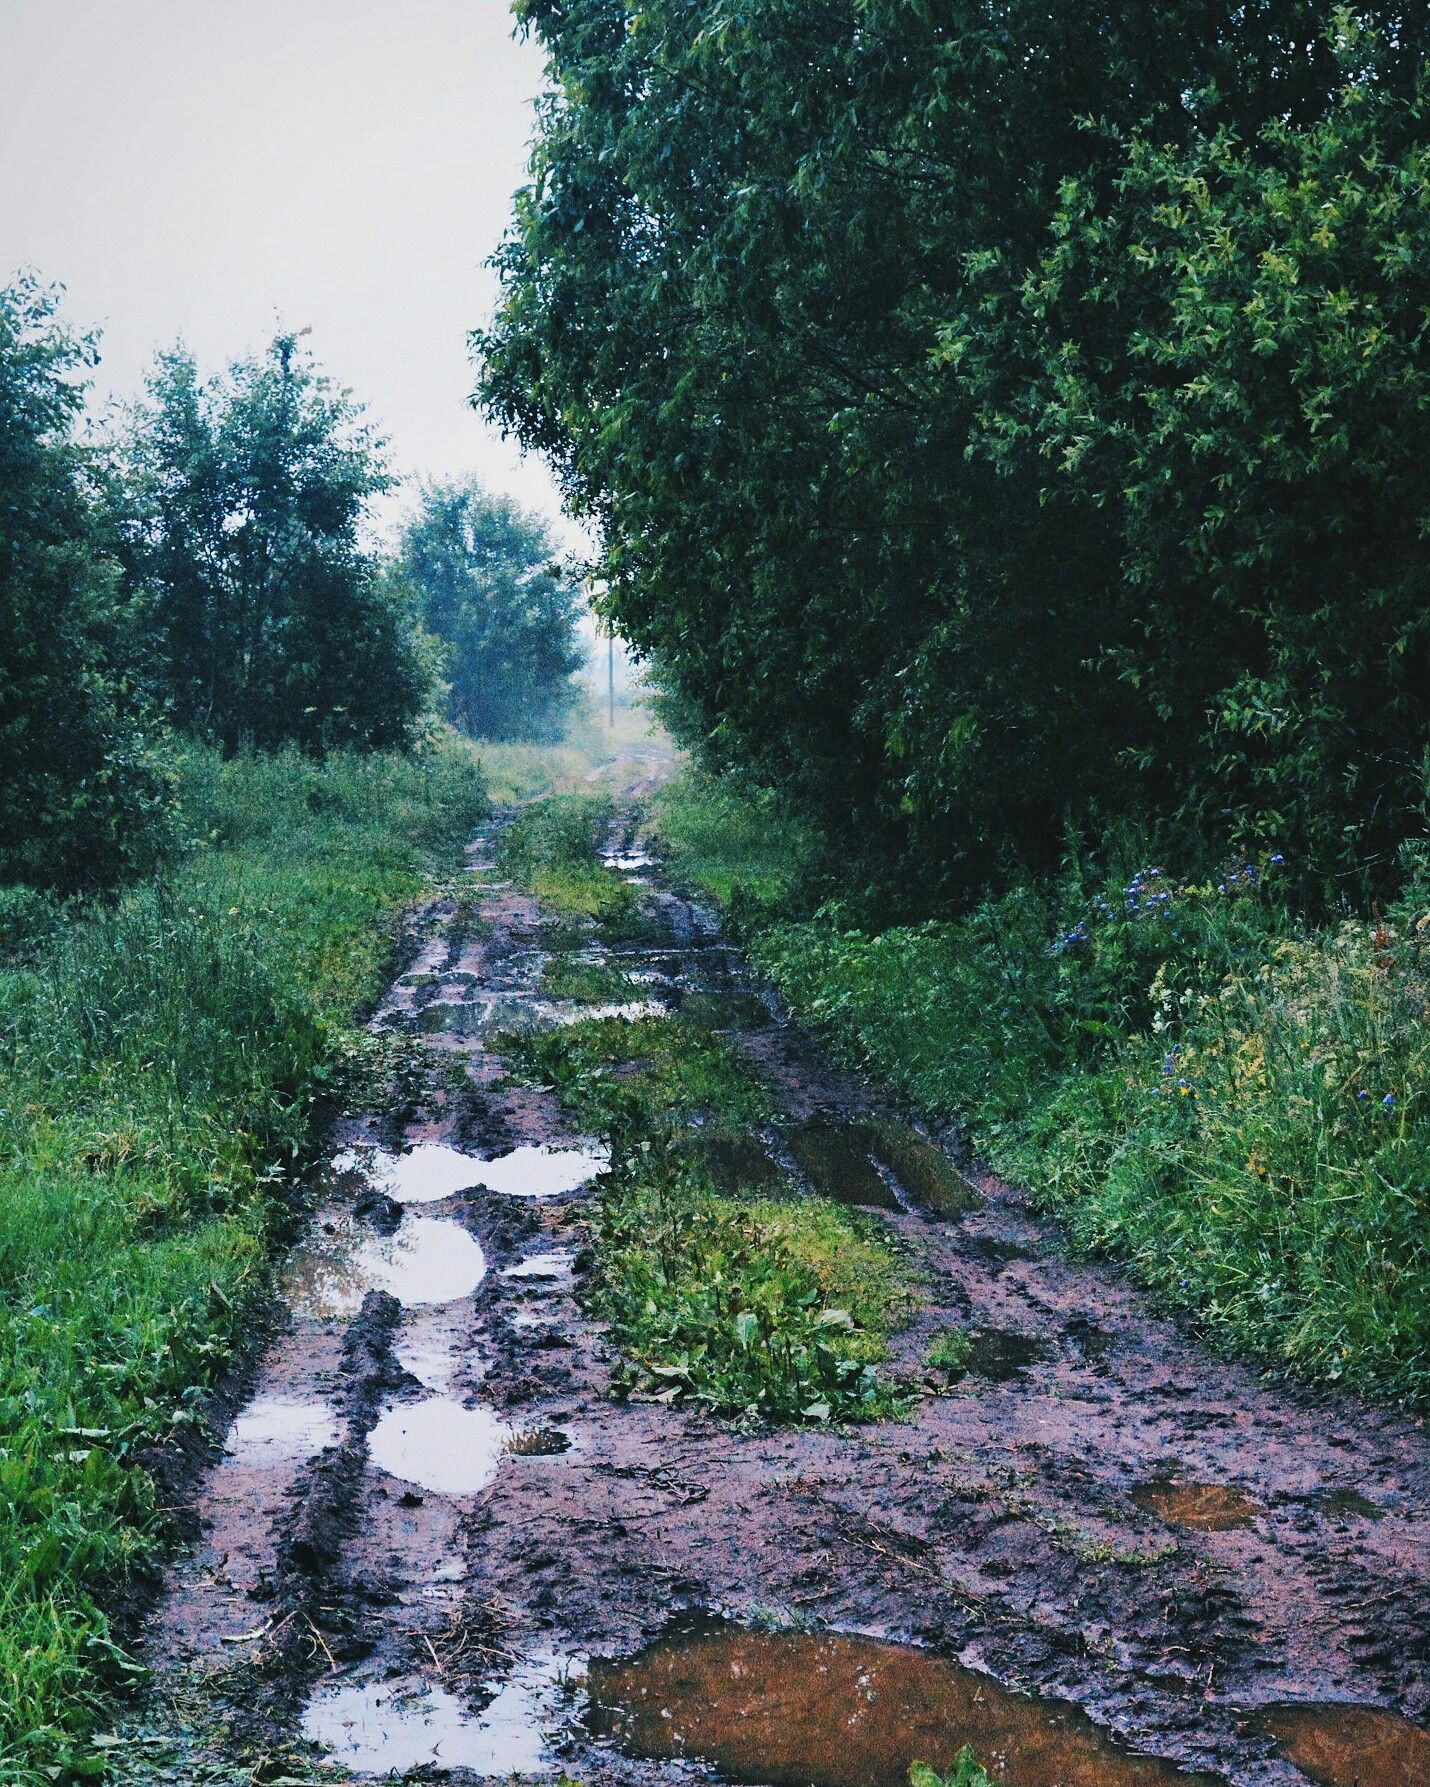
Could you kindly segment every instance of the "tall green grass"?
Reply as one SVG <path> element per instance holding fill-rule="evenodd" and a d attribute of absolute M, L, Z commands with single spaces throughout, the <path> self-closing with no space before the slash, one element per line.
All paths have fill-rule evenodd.
<path fill-rule="evenodd" d="M 1192 879 L 1155 862 L 1128 836 L 1070 863 L 1058 886 L 1022 888 L 955 921 L 870 931 L 843 924 L 836 909 L 791 922 L 758 900 L 745 902 L 753 954 L 795 1006 L 932 1115 L 956 1119 L 980 1153 L 1065 1220 L 1075 1243 L 1127 1257 L 1167 1304 L 1193 1314 L 1213 1338 L 1306 1376 L 1423 1401 L 1430 1392 L 1430 1047 L 1430 871 L 1410 863 L 1404 897 L 1391 912 L 1314 927 L 1297 920 L 1280 892 L 1281 864 L 1269 857 Z M 684 785 L 656 814 L 667 847 L 695 880 L 725 897 L 751 853 L 749 821 L 736 830 L 728 865 L 719 863 L 720 816 L 732 799 L 727 787 L 702 807 L 699 782 Z M 751 870 L 757 889 L 778 869 L 778 851 Z"/>
<path fill-rule="evenodd" d="M 179 763 L 185 857 L 165 879 L 140 885 L 111 906 L 64 911 L 11 897 L 8 964 L 0 965 L 0 1779 L 27 1784 L 97 1769 L 85 1741 L 111 1687 L 134 1667 L 114 1643 L 108 1610 L 144 1576 L 163 1534 L 143 1450 L 194 1418 L 195 1397 L 233 1360 L 262 1295 L 273 1229 L 289 1207 L 282 1191 L 312 1140 L 313 1114 L 339 1062 L 353 1016 L 381 990 L 399 908 L 419 893 L 428 869 L 452 855 L 486 805 L 473 753 L 453 743 L 426 757 L 340 755 L 319 764 L 293 755 L 228 762 L 194 749 Z"/>

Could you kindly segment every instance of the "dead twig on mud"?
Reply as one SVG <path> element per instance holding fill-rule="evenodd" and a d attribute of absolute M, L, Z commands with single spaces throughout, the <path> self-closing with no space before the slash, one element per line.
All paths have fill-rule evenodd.
<path fill-rule="evenodd" d="M 331 1674 L 340 1673 L 339 1666 L 326 1640 L 311 1618 L 305 1614 L 304 1619 L 309 1631 L 328 1659 Z"/>

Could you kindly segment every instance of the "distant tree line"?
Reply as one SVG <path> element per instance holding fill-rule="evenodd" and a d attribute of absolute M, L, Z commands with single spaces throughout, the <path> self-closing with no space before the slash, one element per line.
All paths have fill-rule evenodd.
<path fill-rule="evenodd" d="M 1231 848 L 1274 842 L 1314 897 L 1393 879 L 1400 846 L 1425 834 L 1430 748 L 1430 326 L 1430 177 L 1425 8 L 1302 0 L 1128 0 L 1092 9 L 1069 0 L 780 0 L 748 9 L 607 0 L 520 0 L 516 11 L 550 58 L 532 177 L 497 261 L 505 298 L 479 344 L 482 398 L 497 419 L 558 465 L 572 502 L 603 534 L 607 614 L 657 664 L 685 730 L 709 757 L 771 782 L 929 903 L 1056 863 L 1070 835 L 1129 817 Z"/>
<path fill-rule="evenodd" d="M 206 381 L 182 348 L 159 355 L 145 393 L 115 430 L 81 433 L 80 420 L 97 347 L 62 324 L 55 290 L 26 275 L 0 291 L 0 878 L 68 890 L 108 886 L 155 863 L 167 848 L 171 802 L 164 741 L 176 732 L 208 740 L 225 750 L 413 748 L 443 716 L 474 735 L 539 737 L 559 729 L 573 698 L 579 590 L 538 520 L 470 485 L 425 490 L 397 550 L 385 553 L 364 537 L 370 500 L 392 486 L 380 442 L 352 397 L 322 376 L 295 336 L 280 333 L 266 352 Z"/>

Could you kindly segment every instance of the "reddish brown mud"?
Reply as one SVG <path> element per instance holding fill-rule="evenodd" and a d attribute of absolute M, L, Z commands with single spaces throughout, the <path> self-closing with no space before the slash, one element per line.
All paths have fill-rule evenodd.
<path fill-rule="evenodd" d="M 493 879 L 489 836 L 471 852 L 481 922 L 436 905 L 420 916 L 420 949 L 375 1020 L 419 1035 L 449 1072 L 419 1112 L 345 1124 L 315 1223 L 288 1266 L 289 1315 L 198 1501 L 199 1541 L 173 1576 L 150 1636 L 162 1683 L 209 1682 L 233 1748 L 302 1736 L 356 1779 L 405 1770 L 461 1781 L 565 1771 L 589 1787 L 668 1783 L 675 1767 L 770 1787 L 896 1787 L 915 1758 L 945 1767 L 970 1742 L 997 1778 L 1028 1787 L 1161 1787 L 1185 1769 L 1247 1787 L 1422 1787 L 1430 1696 L 1430 1444 L 1420 1422 L 1350 1399 L 1303 1396 L 1210 1355 L 1164 1319 L 1115 1268 L 1071 1260 L 1010 1187 L 954 1165 L 870 1087 L 831 1069 L 816 1044 L 745 983 L 709 917 L 659 886 L 648 859 L 618 832 L 607 859 L 641 882 L 653 942 L 618 947 L 663 1010 L 694 993 L 766 1078 L 784 1115 L 763 1141 L 712 1131 L 709 1154 L 736 1180 L 784 1149 L 822 1185 L 842 1172 L 904 1249 L 924 1291 L 892 1368 L 924 1393 L 910 1420 L 847 1430 L 731 1430 L 693 1408 L 611 1398 L 611 1343 L 579 1305 L 602 1138 L 575 1134 L 549 1091 L 512 1085 L 488 1043 L 495 1027 L 565 1021 L 571 1011 L 539 990 L 557 927 L 530 899 Z M 952 1380 L 925 1364 L 930 1341 L 955 1324 L 972 1333 L 966 1368 Z"/>

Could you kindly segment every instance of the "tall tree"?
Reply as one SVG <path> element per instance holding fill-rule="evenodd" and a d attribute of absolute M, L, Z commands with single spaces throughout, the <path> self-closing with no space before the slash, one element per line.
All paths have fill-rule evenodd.
<path fill-rule="evenodd" d="M 546 45 L 551 76 L 532 171 L 497 263 L 505 294 L 495 323 L 477 334 L 481 398 L 501 423 L 555 462 L 573 504 L 601 532 L 608 612 L 677 689 L 708 752 L 779 783 L 812 813 L 869 843 L 922 898 L 962 892 L 1007 865 L 1045 867 L 1059 857 L 1067 815 L 1180 813 L 1231 835 L 1271 812 L 1330 869 L 1388 847 L 1406 804 L 1373 841 L 1360 833 L 1357 727 L 1350 726 L 1315 774 L 1286 781 L 1273 804 L 1219 746 L 1215 715 L 1242 673 L 1231 603 L 1209 628 L 1198 620 L 1211 583 L 1182 586 L 1175 622 L 1150 639 L 1142 546 L 1129 535 L 1111 447 L 1096 458 L 1106 486 L 1080 477 L 1081 413 L 1067 400 L 1084 370 L 1124 451 L 1154 446 L 1167 417 L 1137 402 L 1137 359 L 1157 353 L 1101 295 L 1116 286 L 1152 328 L 1171 300 L 1186 242 L 1137 237 L 1134 214 L 1160 229 L 1134 161 L 1156 144 L 1190 184 L 1156 199 L 1195 213 L 1207 145 L 1237 142 L 1252 171 L 1291 156 L 1268 132 L 1301 142 L 1333 118 L 1347 85 L 1375 101 L 1363 151 L 1404 156 L 1423 112 L 1415 87 L 1430 36 L 1425 10 L 1367 3 L 1353 20 L 1323 0 L 1126 0 L 1095 11 L 1069 0 L 773 0 L 757 8 L 614 0 L 523 0 L 518 13 Z M 1356 305 L 1413 263 L 1422 224 L 1408 198 L 1385 210 L 1371 200 L 1313 273 Z M 1345 382 L 1333 426 L 1352 431 L 1361 530 L 1413 473 L 1416 436 L 1386 428 Z M 1297 253 L 1288 218 L 1230 201 L 1219 213 L 1221 306 L 1253 301 L 1260 254 Z M 1312 425 L 1318 355 L 1246 353 L 1238 369 L 1269 432 Z M 1396 696 L 1381 630 L 1343 686 L 1396 719 L 1375 745 L 1406 769 L 1425 710 Z M 1426 340 L 1403 282 L 1385 312 L 1395 345 L 1381 363 L 1423 368 Z M 1250 530 L 1287 486 L 1233 475 L 1221 494 Z M 1319 624 L 1350 637 L 1372 592 L 1355 565 Z M 1192 564 L 1195 518 L 1162 503 L 1162 564 Z M 1302 566 L 1347 523 L 1335 504 L 1303 512 Z M 1117 247 L 1085 271 L 1063 269 L 1101 229 Z M 1349 41 L 1380 20 L 1379 52 L 1346 62 Z M 1302 627 L 1300 684 L 1327 640 Z M 1114 256 L 1151 255 L 1136 280 Z"/>
<path fill-rule="evenodd" d="M 492 738 L 549 738 L 560 731 L 576 696 L 573 676 L 583 659 L 577 629 L 581 597 L 577 580 L 559 562 L 545 523 L 508 500 L 488 494 L 474 481 L 429 484 L 421 491 L 419 508 L 404 531 L 399 554 L 400 572 L 418 594 L 424 625 L 446 646 L 447 714 L 452 723 L 473 736 Z"/>
<path fill-rule="evenodd" d="M 57 291 L 25 276 L 0 292 L 0 881 L 22 881 L 67 892 L 108 885 L 147 865 L 165 844 L 168 784 L 147 743 L 143 709 L 104 649 L 122 604 L 119 567 L 108 551 L 102 515 L 92 499 L 89 458 L 73 437 L 84 394 L 84 375 L 96 358 L 93 343 L 68 331 L 56 317 Z"/>
<path fill-rule="evenodd" d="M 127 554 L 134 576 L 153 590 L 154 636 L 164 691 L 177 725 L 218 739 L 229 750 L 294 741 L 310 751 L 346 744 L 387 746 L 404 744 L 426 708 L 432 684 L 432 659 L 401 585 L 388 577 L 360 537 L 367 502 L 389 485 L 379 442 L 349 394 L 330 385 L 292 335 L 279 335 L 264 356 L 236 363 L 224 378 L 201 383 L 193 358 L 180 348 L 160 356 L 130 431 L 128 447 L 136 505 Z"/>

